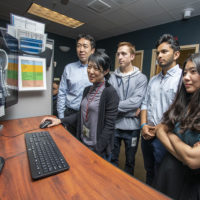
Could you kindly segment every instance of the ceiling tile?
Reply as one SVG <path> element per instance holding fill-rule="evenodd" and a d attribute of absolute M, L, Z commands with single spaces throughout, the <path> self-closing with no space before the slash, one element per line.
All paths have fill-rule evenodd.
<path fill-rule="evenodd" d="M 184 4 L 179 7 L 179 11 L 177 11 L 177 8 L 174 8 L 169 11 L 172 16 L 177 20 L 183 19 L 183 17 L 184 9 L 187 8 L 187 6 L 185 6 Z M 200 15 L 200 1 L 197 2 L 188 4 L 187 4 L 188 6 L 188 8 L 193 8 L 194 10 L 192 13 L 192 17 L 195 16 Z"/>
<path fill-rule="evenodd" d="M 130 4 L 135 2 L 138 0 L 110 0 L 112 1 L 118 5 L 120 5 L 121 6 Z"/>
<path fill-rule="evenodd" d="M 133 22 L 133 23 L 139 19 L 132 14 L 125 10 L 121 9 L 117 9 L 115 10 L 114 11 L 103 15 L 103 17 L 114 23 L 121 24 L 126 23 Z"/>
<path fill-rule="evenodd" d="M 114 27 L 118 25 L 117 20 L 115 23 L 111 22 L 108 20 L 104 18 L 102 19 L 101 17 L 100 19 L 92 21 L 90 26 L 92 26 L 101 30 L 106 30 Z"/>
<path fill-rule="evenodd" d="M 124 26 L 117 27 L 110 29 L 106 30 L 111 34 L 112 34 L 112 38 L 114 36 L 116 36 L 130 32 L 131 32 L 130 29 L 130 27 L 123 25 Z"/>
<path fill-rule="evenodd" d="M 72 38 L 76 38 L 77 34 L 81 32 L 85 32 L 90 33 L 97 39 L 102 39 L 133 31 L 154 26 L 173 21 L 177 20 L 181 20 L 183 16 L 183 10 L 187 7 L 191 7 L 195 9 L 191 16 L 200 15 L 200 0 L 102 0 L 111 6 L 112 8 L 101 14 L 95 12 L 90 10 L 87 5 L 94 0 L 70 0 L 67 5 L 63 5 L 60 0 L 0 0 L 0 18 L 5 20 L 10 21 L 10 13 L 18 15 L 27 17 L 31 19 L 39 21 L 46 24 L 46 31 Z M 66 15 L 72 17 L 85 23 L 84 25 L 76 29 L 72 29 L 49 21 L 26 13 L 29 7 L 33 1 L 41 5 L 49 8 Z"/>
<path fill-rule="evenodd" d="M 72 17 L 85 23 L 89 23 L 92 20 L 98 17 L 98 16 L 93 13 L 90 11 L 88 11 L 80 7 L 75 5 L 71 5 L 71 8 L 70 9 L 66 11 L 66 15 L 69 15 L 67 16 Z"/>
<path fill-rule="evenodd" d="M 143 17 L 142 19 L 146 24 L 150 26 L 154 26 L 159 24 L 163 24 L 174 20 L 173 16 L 172 18 L 168 13 L 163 12 L 163 13 L 156 15 L 151 15 L 153 16 L 146 18 L 148 17 Z"/>
<path fill-rule="evenodd" d="M 199 5 L 199 0 L 157 0 L 158 3 L 167 10 L 171 10 L 176 9 L 176 10 L 183 7 L 185 8 L 189 6 L 191 6 L 189 5 L 197 2 L 198 2 Z"/>
<path fill-rule="evenodd" d="M 135 21 L 137 22 L 132 23 L 128 23 L 123 25 L 123 27 L 126 27 L 128 33 L 129 32 L 133 32 L 133 31 L 142 29 L 148 26 L 148 24 L 146 24 L 146 23 L 139 20 Z"/>
<path fill-rule="evenodd" d="M 160 6 L 156 1 L 157 0 L 141 0 L 139 1 L 138 1 L 133 4 L 131 4 L 127 6 L 123 7 L 123 9 L 129 11 L 129 12 L 134 14 L 136 16 L 141 18 L 144 17 L 151 17 L 153 15 L 159 14 L 163 12 L 163 10 Z"/>

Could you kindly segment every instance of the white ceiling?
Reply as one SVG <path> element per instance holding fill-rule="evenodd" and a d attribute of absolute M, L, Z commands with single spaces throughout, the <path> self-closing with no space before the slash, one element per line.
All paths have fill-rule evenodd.
<path fill-rule="evenodd" d="M 122 34 L 166 23 L 183 19 L 183 10 L 186 8 L 193 8 L 192 16 L 200 15 L 200 0 L 69 0 L 69 2 L 65 5 L 60 2 L 63 0 L 0 0 L 0 19 L 10 20 L 10 13 L 30 18 L 42 22 L 46 24 L 46 31 L 54 33 L 71 38 L 75 38 L 80 33 L 89 33 L 94 36 L 96 40 L 103 39 Z M 69 28 L 26 13 L 32 2 L 34 2 L 81 21 L 85 23 L 84 25 L 76 29 Z M 99 1 L 102 1 L 108 4 L 110 8 L 101 13 L 95 12 L 86 6 L 93 1 L 98 1 L 95 3 L 102 3 Z"/>

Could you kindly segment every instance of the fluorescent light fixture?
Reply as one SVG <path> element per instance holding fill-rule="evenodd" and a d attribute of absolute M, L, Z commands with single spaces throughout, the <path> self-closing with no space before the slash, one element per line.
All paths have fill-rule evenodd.
<path fill-rule="evenodd" d="M 66 16 L 55 11 L 53 11 L 49 9 L 34 3 L 33 3 L 30 8 L 29 7 L 28 13 L 41 17 L 60 24 L 73 28 L 76 28 L 84 24 L 84 23 L 81 22 L 72 18 Z"/>

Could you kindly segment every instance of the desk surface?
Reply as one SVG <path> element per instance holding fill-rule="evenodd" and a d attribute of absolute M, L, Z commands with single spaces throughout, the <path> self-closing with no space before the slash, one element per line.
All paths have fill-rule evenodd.
<path fill-rule="evenodd" d="M 131 200 L 140 199 L 157 200 L 168 199 L 167 197 L 158 192 L 120 170 L 109 163 L 91 151 L 77 140 L 60 125 L 52 128 L 40 129 L 34 131 L 48 130 L 52 136 L 60 150 L 63 154 L 70 166 L 70 170 L 55 175 L 35 181 L 32 180 L 30 173 L 24 138 L 23 132 L 35 132 L 30 130 L 37 129 L 41 120 L 44 117 L 35 117 L 24 119 L 12 120 L 1 122 L 4 126 L 3 130 L 0 133 L 0 135 L 14 136 L 20 134 L 18 137 L 9 137 L 11 138 L 0 136 L 0 155 L 7 159 L 4 168 L 0 177 L 0 199 L 5 200 L 9 199 L 12 200 L 25 199 L 23 200 L 41 199 L 56 200 L 60 199 L 87 200 L 105 199 L 110 200 Z"/>

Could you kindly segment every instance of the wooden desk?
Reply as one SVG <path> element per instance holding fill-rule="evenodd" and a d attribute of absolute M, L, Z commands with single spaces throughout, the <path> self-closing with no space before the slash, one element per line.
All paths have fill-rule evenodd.
<path fill-rule="evenodd" d="M 0 200 L 39 200 L 43 199 L 52 200 L 64 199 L 69 200 L 95 200 L 99 199 L 108 200 L 133 200 L 138 199 L 145 200 L 164 200 L 168 199 L 167 197 L 158 192 L 132 177 L 106 161 L 91 151 L 83 145 L 62 127 L 61 125 L 55 127 L 43 129 L 43 130 L 48 130 L 66 159 L 70 166 L 70 170 L 46 178 L 35 181 L 32 180 L 30 173 L 24 138 L 24 134 L 11 138 L 0 136 L 0 156 L 7 158 L 4 168 L 0 177 Z M 11 136 L 17 135 L 24 132 L 35 132 L 28 130 L 37 129 L 41 120 L 44 117 L 36 117 L 24 119 L 12 120 L 1 122 L 4 126 L 4 127 L 0 134 Z M 38 129 L 37 131 L 41 131 L 42 129 Z"/>

